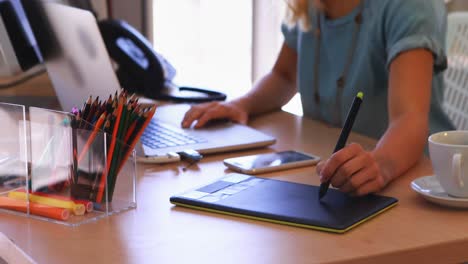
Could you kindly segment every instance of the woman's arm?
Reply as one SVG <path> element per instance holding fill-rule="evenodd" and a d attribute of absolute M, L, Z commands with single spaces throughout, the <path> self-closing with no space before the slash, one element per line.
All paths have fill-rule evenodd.
<path fill-rule="evenodd" d="M 258 81 L 251 91 L 250 91 L 244 96 L 234 101 L 238 104 L 241 105 L 252 115 L 268 112 L 279 108 L 286 104 L 295 94 L 297 91 L 296 86 L 297 52 L 285 44 L 283 44 L 277 59 L 271 71 Z"/>
<path fill-rule="evenodd" d="M 394 59 L 390 66 L 389 93 L 388 99 L 389 113 L 389 126 L 373 152 L 375 158 L 379 164 L 386 181 L 389 181 L 400 175 L 407 170 L 418 161 L 422 154 L 427 140 L 429 128 L 429 115 L 432 81 L 434 63 L 432 53 L 424 49 L 416 49 L 401 54 Z"/>
<path fill-rule="evenodd" d="M 296 92 L 296 75 L 297 55 L 296 51 L 283 44 L 274 66 L 271 71 L 267 74 L 245 95 L 229 102 L 215 102 L 202 104 L 193 106 L 186 114 L 182 122 L 182 127 L 189 127 L 193 122 L 197 122 L 195 127 L 201 127 L 211 120 L 218 119 L 227 118 L 240 123 L 246 123 L 249 115 L 253 115 L 272 111 L 279 108 L 285 104 L 293 97 Z"/>
<path fill-rule="evenodd" d="M 430 104 L 432 75 L 433 75 L 433 57 L 430 51 L 423 49 L 416 49 L 400 53 L 390 65 L 389 94 L 388 98 L 389 122 L 388 128 L 373 151 L 365 151 L 359 144 L 351 144 L 340 151 L 335 153 L 327 160 L 316 166 L 322 182 L 330 179 L 332 185 L 345 192 L 349 192 L 358 195 L 362 195 L 380 190 L 392 180 L 402 174 L 415 164 L 421 156 L 428 136 L 428 120 Z"/>

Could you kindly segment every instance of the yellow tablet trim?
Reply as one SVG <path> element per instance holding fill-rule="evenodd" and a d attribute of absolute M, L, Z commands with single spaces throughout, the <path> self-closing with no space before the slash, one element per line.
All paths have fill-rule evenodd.
<path fill-rule="evenodd" d="M 264 221 L 273 223 L 286 225 L 311 229 L 341 234 L 346 232 L 362 223 L 367 221 L 372 218 L 383 213 L 391 208 L 392 208 L 398 204 L 398 201 L 369 216 L 359 221 L 345 229 L 336 229 L 310 225 L 294 223 L 290 222 L 276 220 L 272 219 L 241 214 L 229 212 L 213 209 L 197 206 L 189 205 L 182 203 L 175 202 L 171 202 L 172 204 L 193 209 L 211 212 L 215 213 L 219 213 L 227 215 L 240 217 L 250 219 Z"/>

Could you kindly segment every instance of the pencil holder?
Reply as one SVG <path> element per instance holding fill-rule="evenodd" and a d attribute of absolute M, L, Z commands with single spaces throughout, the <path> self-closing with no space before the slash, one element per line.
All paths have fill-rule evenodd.
<path fill-rule="evenodd" d="M 4 103 L 0 103 L 0 120 L 2 120 L 2 127 L 0 131 L 0 210 L 3 212 L 8 212 L 23 215 L 29 215 L 29 207 L 27 201 L 19 201 L 11 200 L 8 196 L 9 193 L 18 189 L 24 189 L 28 188 L 28 169 L 26 120 L 25 107 L 21 105 L 8 104 Z"/>
<path fill-rule="evenodd" d="M 135 190 L 136 172 L 135 153 L 128 145 L 116 139 L 99 129 L 69 113 L 32 107 L 29 110 L 29 128 L 26 143 L 29 154 L 29 177 L 23 177 L 24 184 L 7 190 L 4 195 L 11 203 L 21 201 L 27 204 L 26 214 L 31 217 L 71 226 L 75 226 L 94 221 L 122 211 L 128 210 L 136 207 L 136 197 Z"/>

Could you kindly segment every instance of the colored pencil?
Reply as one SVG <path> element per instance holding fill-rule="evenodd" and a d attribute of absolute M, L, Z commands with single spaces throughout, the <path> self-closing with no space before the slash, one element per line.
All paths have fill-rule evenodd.
<path fill-rule="evenodd" d="M 129 147 L 124 156 L 123 161 L 119 166 L 117 173 L 118 174 L 122 168 L 126 160 L 127 160 L 143 132 L 150 122 L 156 110 L 156 106 L 152 106 L 148 112 L 146 113 L 143 125 L 140 127 L 136 135 L 132 138 L 130 138 L 131 142 L 130 141 Z"/>
<path fill-rule="evenodd" d="M 131 154 L 134 147 L 139 138 L 155 113 L 156 107 L 154 106 L 142 110 L 142 105 L 138 103 L 138 99 L 135 94 L 129 94 L 125 91 L 109 96 L 107 100 L 100 101 L 98 96 L 94 100 L 91 95 L 84 104 L 82 110 L 75 111 L 76 119 L 81 121 L 78 127 L 87 130 L 91 130 L 79 155 L 74 152 L 74 161 L 77 160 L 76 166 L 84 161 L 87 153 L 90 153 L 90 149 L 100 130 L 107 134 L 106 158 L 104 162 L 104 169 L 85 180 L 91 181 L 89 195 L 79 196 L 82 197 L 88 197 L 94 202 L 101 203 L 106 190 L 108 202 L 112 200 L 113 192 L 120 171 Z M 73 183 L 78 184 L 77 172 L 74 174 Z"/>
<path fill-rule="evenodd" d="M 65 201 L 57 199 L 46 197 L 38 196 L 40 195 L 29 194 L 29 198 L 30 202 L 32 202 L 53 207 L 68 209 L 72 211 L 75 215 L 84 215 L 85 211 L 86 210 L 84 205 L 82 204 L 76 204 L 72 201 Z M 12 191 L 8 193 L 8 197 L 11 198 L 21 200 L 26 200 L 28 195 L 24 192 L 14 191 Z"/>
<path fill-rule="evenodd" d="M 102 113 L 98 120 L 94 126 L 93 130 L 83 148 L 78 158 L 78 163 L 80 163 L 84 157 L 87 151 L 93 142 L 99 131 L 104 122 L 106 117 L 106 113 Z"/>
<path fill-rule="evenodd" d="M 90 201 L 89 200 L 75 199 L 61 195 L 48 193 L 39 192 L 35 191 L 36 192 L 31 192 L 29 193 L 34 195 L 51 198 L 66 201 L 71 201 L 75 203 L 76 204 L 82 204 L 85 208 L 85 212 L 92 212 L 94 209 L 94 204 Z M 18 192 L 22 192 L 25 193 L 25 190 L 18 190 Z"/>
<path fill-rule="evenodd" d="M 106 180 L 111 165 L 114 149 L 115 149 L 116 139 L 121 118 L 123 109 L 124 101 L 123 97 L 121 97 L 117 100 L 119 100 L 116 117 L 116 121 L 115 121 L 112 135 L 110 148 L 109 148 L 107 156 L 107 161 L 105 170 L 102 175 L 100 181 L 98 188 L 98 192 L 96 198 L 96 202 L 100 203 L 101 202 L 103 197 Z"/>
<path fill-rule="evenodd" d="M 29 211 L 31 214 L 64 221 L 68 220 L 70 216 L 70 210 L 68 209 L 53 207 L 45 205 L 32 202 L 29 202 Z M 26 213 L 28 206 L 28 202 L 24 200 L 20 200 L 2 196 L 0 196 L 0 208 Z"/>

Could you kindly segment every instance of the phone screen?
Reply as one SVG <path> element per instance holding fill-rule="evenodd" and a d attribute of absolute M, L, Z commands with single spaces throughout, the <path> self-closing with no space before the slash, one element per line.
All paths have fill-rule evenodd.
<path fill-rule="evenodd" d="M 268 167 L 278 166 L 293 162 L 303 161 L 307 160 L 316 159 L 316 158 L 305 154 L 293 151 L 285 151 L 281 152 L 267 154 L 256 155 L 234 158 L 231 162 L 236 165 L 245 169 L 252 169 Z"/>

